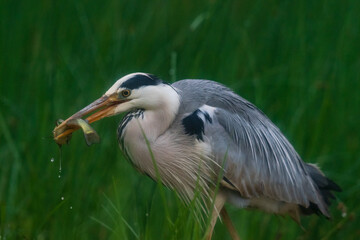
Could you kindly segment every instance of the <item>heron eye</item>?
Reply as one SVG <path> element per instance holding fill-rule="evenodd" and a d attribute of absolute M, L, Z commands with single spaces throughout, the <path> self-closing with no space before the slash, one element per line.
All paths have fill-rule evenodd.
<path fill-rule="evenodd" d="M 126 97 L 130 96 L 131 92 L 129 89 L 126 89 L 121 91 L 121 95 L 124 97 Z"/>

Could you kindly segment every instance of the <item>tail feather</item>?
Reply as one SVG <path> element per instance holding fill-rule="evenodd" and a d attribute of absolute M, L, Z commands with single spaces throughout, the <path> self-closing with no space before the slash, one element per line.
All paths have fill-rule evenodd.
<path fill-rule="evenodd" d="M 338 192 L 342 191 L 340 187 L 333 181 L 325 176 L 317 166 L 312 164 L 306 164 L 305 168 L 315 184 L 317 185 L 318 189 L 323 200 L 326 205 L 325 207 L 326 211 L 331 204 L 331 200 L 335 199 L 335 197 L 332 191 L 336 191 Z M 310 202 L 310 204 L 307 208 L 302 206 L 299 206 L 302 213 L 306 215 L 315 214 L 320 215 L 324 215 L 327 217 L 329 217 L 327 213 L 323 213 L 320 209 L 317 203 Z"/>

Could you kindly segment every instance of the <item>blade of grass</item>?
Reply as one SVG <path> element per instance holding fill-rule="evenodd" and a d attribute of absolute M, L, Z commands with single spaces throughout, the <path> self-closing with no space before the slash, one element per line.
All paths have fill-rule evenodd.
<path fill-rule="evenodd" d="M 155 171 L 158 188 L 160 192 L 161 197 L 163 201 L 163 204 L 167 221 L 173 226 L 174 224 L 171 219 L 170 213 L 168 207 L 166 198 L 164 190 L 164 186 L 162 183 L 161 175 L 160 175 L 156 160 L 151 148 L 151 145 L 139 121 L 137 121 L 139 126 L 141 130 L 145 141 L 151 158 Z"/>
<path fill-rule="evenodd" d="M 7 210 L 8 216 L 12 216 L 12 214 L 16 205 L 15 202 L 15 197 L 16 191 L 18 184 L 18 177 L 20 170 L 21 162 L 20 153 L 11 134 L 9 130 L 9 128 L 6 124 L 2 112 L 0 112 L 0 128 L 5 137 L 5 139 L 13 156 L 13 164 L 11 164 L 11 170 L 10 177 L 8 185 L 9 189 L 7 195 Z"/>

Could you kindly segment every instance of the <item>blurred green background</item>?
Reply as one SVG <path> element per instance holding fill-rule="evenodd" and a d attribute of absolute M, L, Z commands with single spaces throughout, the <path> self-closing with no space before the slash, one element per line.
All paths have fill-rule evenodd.
<path fill-rule="evenodd" d="M 329 221 L 322 217 L 312 216 L 302 218 L 303 230 L 289 218 L 284 218 L 255 211 L 238 210 L 230 206 L 230 214 L 242 239 L 359 239 L 360 140 L 359 136 L 360 98 L 360 2 L 355 0 L 283 1 L 278 0 L 210 1 L 167 1 L 163 0 L 109 1 L 20 1 L 1 0 L 0 6 L 0 239 L 202 239 L 203 232 L 191 213 L 177 198 L 173 192 L 159 187 L 150 179 L 137 173 L 124 159 L 118 148 L 116 132 L 121 116 L 103 120 L 92 125 L 103 139 L 100 144 L 87 147 L 80 131 L 75 133 L 71 142 L 62 148 L 62 171 L 59 179 L 60 150 L 50 137 L 57 118 L 65 118 L 102 95 L 115 80 L 128 73 L 139 71 L 152 73 L 169 82 L 185 78 L 202 78 L 215 80 L 227 85 L 262 109 L 281 129 L 306 162 L 316 162 L 328 176 L 342 186 L 343 192 L 338 194 L 331 209 L 333 219 Z M 224 225 L 217 223 L 213 239 L 230 239 Z M 341 209 L 342 203 L 347 209 L 346 217 Z"/>

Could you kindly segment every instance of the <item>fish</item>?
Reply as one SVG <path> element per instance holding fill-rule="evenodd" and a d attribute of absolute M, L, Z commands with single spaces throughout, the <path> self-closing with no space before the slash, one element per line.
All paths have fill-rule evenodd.
<path fill-rule="evenodd" d="M 80 118 L 75 118 L 73 119 L 69 119 L 68 121 L 64 122 L 63 120 L 59 119 L 53 132 L 54 137 L 54 141 L 60 146 L 69 142 L 71 138 L 71 133 L 77 129 L 81 128 L 84 134 L 84 137 L 87 145 L 90 146 L 95 143 L 99 143 L 100 142 L 100 138 L 96 131 L 91 127 L 87 121 Z"/>

